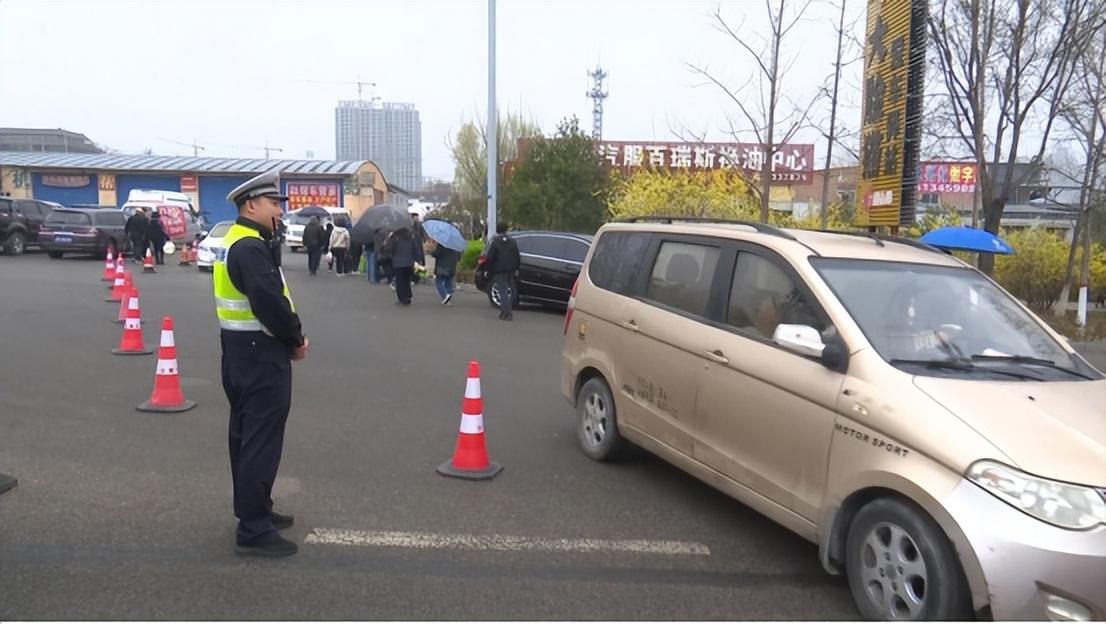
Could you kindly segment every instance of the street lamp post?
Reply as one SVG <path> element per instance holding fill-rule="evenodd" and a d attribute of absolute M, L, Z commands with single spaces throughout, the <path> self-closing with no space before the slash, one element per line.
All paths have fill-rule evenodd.
<path fill-rule="evenodd" d="M 485 240 L 495 234 L 497 213 L 496 207 L 497 185 L 497 141 L 498 121 L 495 82 L 495 0 L 488 0 L 488 129 L 486 133 L 487 139 L 487 230 L 485 234 Z"/>

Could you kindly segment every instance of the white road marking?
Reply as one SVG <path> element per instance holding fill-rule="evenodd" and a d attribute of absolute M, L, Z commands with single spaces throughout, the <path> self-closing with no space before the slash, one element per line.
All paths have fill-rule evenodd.
<path fill-rule="evenodd" d="M 671 555 L 710 556 L 710 549 L 705 545 L 693 542 L 633 540 L 557 539 L 545 539 L 499 535 L 477 535 L 351 530 L 316 528 L 304 540 L 304 544 L 324 544 L 354 546 L 505 551 L 521 551 L 625 553 Z"/>

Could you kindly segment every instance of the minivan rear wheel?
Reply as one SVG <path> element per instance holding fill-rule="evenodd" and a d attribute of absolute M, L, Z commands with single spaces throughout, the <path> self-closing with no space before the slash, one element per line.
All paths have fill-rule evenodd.
<path fill-rule="evenodd" d="M 597 461 L 608 461 L 616 457 L 625 444 L 618 430 L 616 408 L 611 392 L 606 382 L 601 377 L 594 377 L 586 382 L 579 390 L 576 403 L 578 417 L 577 422 L 578 440 L 583 451 L 587 456 Z"/>
<path fill-rule="evenodd" d="M 862 616 L 869 620 L 961 620 L 972 619 L 970 592 L 951 544 L 939 527 L 925 512 L 915 506 L 893 498 L 882 498 L 869 503 L 857 513 L 850 525 L 846 545 L 846 572 L 855 603 Z"/>

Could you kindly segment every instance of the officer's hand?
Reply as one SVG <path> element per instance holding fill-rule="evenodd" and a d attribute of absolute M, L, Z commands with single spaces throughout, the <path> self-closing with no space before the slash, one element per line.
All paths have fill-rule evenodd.
<path fill-rule="evenodd" d="M 309 341 L 305 336 L 304 343 L 298 347 L 294 348 L 292 355 L 292 360 L 296 361 L 305 359 L 309 345 Z"/>

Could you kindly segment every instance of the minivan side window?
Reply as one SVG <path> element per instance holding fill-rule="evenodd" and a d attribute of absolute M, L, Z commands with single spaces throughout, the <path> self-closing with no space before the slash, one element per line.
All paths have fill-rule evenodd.
<path fill-rule="evenodd" d="M 735 328 L 771 340 L 779 324 L 809 325 L 821 332 L 825 330 L 825 323 L 790 277 L 779 267 L 765 258 L 750 252 L 741 251 L 738 255 L 733 278 L 727 317 L 727 323 Z"/>
<path fill-rule="evenodd" d="M 720 252 L 720 248 L 705 245 L 666 241 L 660 245 L 647 288 L 646 298 L 700 316 L 705 315 L 712 283 Z"/>
<path fill-rule="evenodd" d="M 645 258 L 652 240 L 651 234 L 643 232 L 609 232 L 601 235 L 596 243 L 597 247 L 588 265 L 588 274 L 592 282 L 600 288 L 627 296 L 635 296 L 634 283 L 637 269 Z"/>

